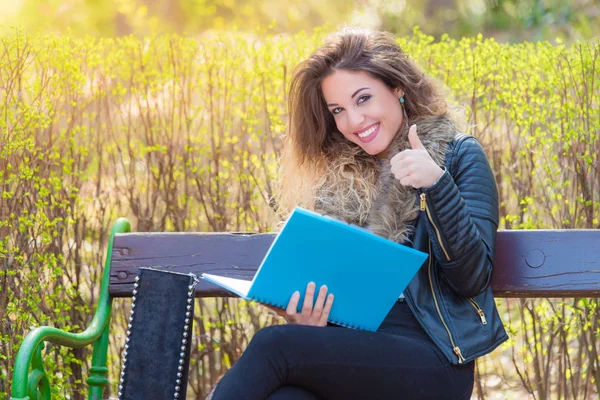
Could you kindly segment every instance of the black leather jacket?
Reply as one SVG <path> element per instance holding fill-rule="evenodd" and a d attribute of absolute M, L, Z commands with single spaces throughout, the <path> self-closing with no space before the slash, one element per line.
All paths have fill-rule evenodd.
<path fill-rule="evenodd" d="M 416 228 L 413 239 L 413 247 L 430 254 L 429 258 L 406 289 L 404 293 L 407 302 L 420 324 L 453 365 L 465 363 L 490 352 L 508 338 L 498 314 L 490 286 L 498 221 L 498 194 L 493 174 L 481 145 L 473 136 L 459 135 L 449 148 L 445 163 L 446 171 L 434 186 L 419 191 L 420 215 L 416 222 Z"/>

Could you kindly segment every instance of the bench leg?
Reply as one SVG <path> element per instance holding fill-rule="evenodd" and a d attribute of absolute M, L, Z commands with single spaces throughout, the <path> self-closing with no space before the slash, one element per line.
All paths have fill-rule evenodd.
<path fill-rule="evenodd" d="M 103 394 L 105 389 L 109 382 L 108 377 L 108 368 L 106 367 L 107 359 L 107 354 L 109 338 L 109 324 L 107 324 L 98 340 L 94 343 L 92 359 L 92 365 L 90 371 L 90 375 L 87 380 L 89 387 L 89 400 L 99 400 L 104 399 Z"/>

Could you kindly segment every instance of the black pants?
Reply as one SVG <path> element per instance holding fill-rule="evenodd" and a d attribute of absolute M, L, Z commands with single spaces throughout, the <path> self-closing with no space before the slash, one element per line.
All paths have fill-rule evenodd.
<path fill-rule="evenodd" d="M 218 384 L 212 400 L 225 400 L 245 399 L 249 400 L 320 399 L 326 400 L 377 399 L 469 399 L 472 393 L 474 374 L 474 362 L 459 366 L 450 364 L 414 318 L 406 303 L 397 302 L 378 331 L 374 333 L 337 327 L 314 327 L 294 325 L 283 325 L 264 328 L 256 334 L 241 357 Z"/>

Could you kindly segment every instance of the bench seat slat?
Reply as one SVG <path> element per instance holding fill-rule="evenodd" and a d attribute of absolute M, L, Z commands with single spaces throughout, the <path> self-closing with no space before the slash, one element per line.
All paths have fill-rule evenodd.
<path fill-rule="evenodd" d="M 600 297 L 600 230 L 508 230 L 498 232 L 495 263 L 492 281 L 492 287 L 497 297 Z M 109 294 L 114 297 L 131 297 L 133 288 L 133 283 L 139 267 L 153 267 L 168 268 L 178 272 L 199 274 L 203 272 L 251 280 L 254 275 L 276 234 L 200 233 L 128 233 L 115 235 L 111 264 Z M 196 297 L 228 296 L 228 293 L 202 280 L 196 288 Z"/>

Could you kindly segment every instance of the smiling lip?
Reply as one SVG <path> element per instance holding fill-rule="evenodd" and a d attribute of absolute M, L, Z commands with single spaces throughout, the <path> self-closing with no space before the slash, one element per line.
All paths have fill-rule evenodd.
<path fill-rule="evenodd" d="M 380 129 L 380 125 L 381 124 L 377 123 L 372 125 L 367 128 L 360 131 L 354 133 L 359 139 L 362 143 L 367 143 L 373 140 L 378 134 Z M 364 135 L 365 132 L 371 131 L 367 136 L 362 136 L 360 135 Z"/>

